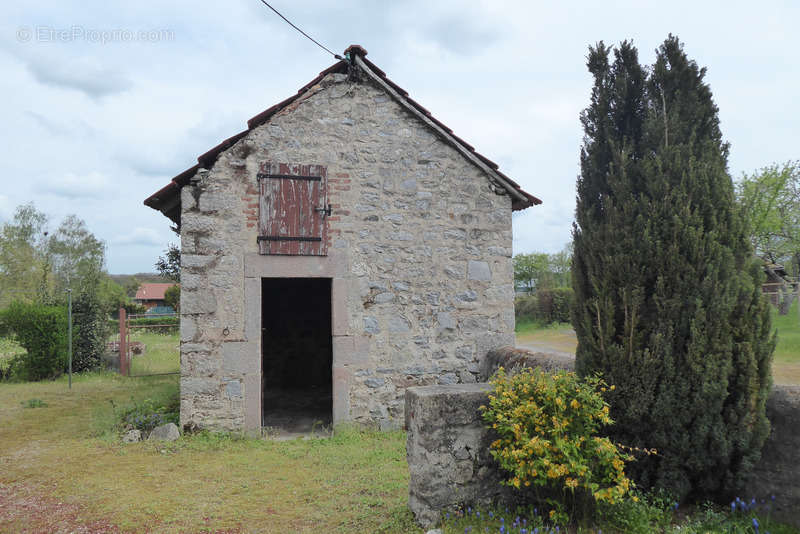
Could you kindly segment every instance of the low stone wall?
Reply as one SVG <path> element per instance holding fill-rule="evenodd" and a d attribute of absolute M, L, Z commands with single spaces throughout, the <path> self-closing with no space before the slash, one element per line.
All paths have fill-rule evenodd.
<path fill-rule="evenodd" d="M 766 409 L 771 425 L 771 431 L 763 449 L 761 460 L 755 467 L 744 497 L 750 498 L 755 497 L 768 499 L 775 495 L 776 518 L 800 528 L 800 386 L 775 386 L 767 402 Z"/>
<path fill-rule="evenodd" d="M 489 383 L 413 387 L 406 390 L 405 403 L 407 436 L 407 456 L 410 473 L 409 492 L 409 506 L 419 524 L 425 528 L 432 526 L 439 520 L 441 512 L 462 503 L 486 506 L 507 496 L 508 488 L 500 485 L 501 475 L 488 450 L 493 438 L 484 426 L 478 407 L 487 402 Z"/>
<path fill-rule="evenodd" d="M 555 372 L 561 370 L 574 370 L 574 355 L 560 352 L 533 352 L 512 347 L 503 347 L 488 352 L 481 362 L 479 376 L 482 381 L 487 381 L 496 372 L 499 367 L 503 367 L 507 372 L 522 367 L 540 367 L 547 372 Z"/>
<path fill-rule="evenodd" d="M 486 506 L 494 502 L 511 502 L 513 493 L 499 483 L 503 476 L 488 451 L 490 443 L 495 439 L 485 427 L 478 408 L 488 402 L 489 384 L 477 383 L 407 388 L 405 401 L 407 438 L 407 454 L 410 473 L 409 492 L 409 506 L 420 525 L 426 528 L 437 522 L 442 511 L 463 504 Z M 775 498 L 775 518 L 800 527 L 800 397 L 800 386 L 776 386 L 767 402 L 767 413 L 772 425 L 772 430 L 744 497 Z M 571 369 L 575 364 L 559 354 L 536 353 L 508 347 L 489 352 L 484 363 L 484 378 L 500 365 L 509 370 L 527 366 L 540 366 L 548 370 Z"/>

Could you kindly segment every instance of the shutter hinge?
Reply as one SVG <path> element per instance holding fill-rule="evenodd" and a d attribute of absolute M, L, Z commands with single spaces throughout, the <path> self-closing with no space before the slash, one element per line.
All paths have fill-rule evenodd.
<path fill-rule="evenodd" d="M 317 212 L 323 214 L 323 216 L 331 216 L 332 212 L 332 205 L 328 203 L 327 207 L 315 207 L 315 212 Z"/>

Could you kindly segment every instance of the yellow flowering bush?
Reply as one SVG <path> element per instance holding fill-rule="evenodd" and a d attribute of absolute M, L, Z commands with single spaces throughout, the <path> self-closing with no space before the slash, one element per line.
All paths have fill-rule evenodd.
<path fill-rule="evenodd" d="M 613 423 L 609 415 L 609 407 L 600 394 L 608 387 L 599 377 L 580 379 L 572 372 L 547 373 L 539 369 L 524 368 L 517 374 L 508 377 L 501 367 L 492 380 L 493 390 L 489 395 L 489 407 L 482 406 L 484 419 L 500 438 L 491 444 L 491 454 L 510 475 L 504 483 L 515 487 L 542 486 L 574 494 L 576 490 L 585 490 L 597 501 L 612 503 L 619 501 L 630 491 L 631 483 L 624 473 L 625 462 L 633 458 L 621 452 L 608 438 L 598 436 L 600 428 Z"/>

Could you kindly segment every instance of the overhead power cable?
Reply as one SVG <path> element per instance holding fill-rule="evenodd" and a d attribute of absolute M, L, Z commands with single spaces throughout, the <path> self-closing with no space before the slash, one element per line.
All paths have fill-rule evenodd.
<path fill-rule="evenodd" d="M 265 0 L 259 0 L 271 10 L 292 27 L 295 29 L 318 46 L 329 53 L 337 59 L 342 60 L 343 57 L 333 52 L 310 36 L 290 21 L 273 7 Z"/>

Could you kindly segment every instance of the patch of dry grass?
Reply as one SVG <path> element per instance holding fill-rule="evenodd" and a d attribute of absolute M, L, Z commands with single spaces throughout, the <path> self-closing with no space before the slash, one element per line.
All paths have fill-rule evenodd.
<path fill-rule="evenodd" d="M 542 351 L 550 350 L 574 354 L 577 346 L 577 341 L 575 333 L 570 324 L 566 323 L 558 323 L 551 325 L 542 327 L 532 323 L 525 323 L 518 326 L 516 333 L 516 345 L 519 347 Z"/>

